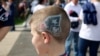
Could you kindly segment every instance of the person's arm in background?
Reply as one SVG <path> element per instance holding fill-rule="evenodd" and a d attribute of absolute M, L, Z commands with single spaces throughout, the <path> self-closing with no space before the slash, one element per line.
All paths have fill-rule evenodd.
<path fill-rule="evenodd" d="M 6 35 L 11 29 L 13 27 L 9 26 L 5 26 L 5 27 L 0 28 L 0 41 L 4 40 L 3 39 Z"/>

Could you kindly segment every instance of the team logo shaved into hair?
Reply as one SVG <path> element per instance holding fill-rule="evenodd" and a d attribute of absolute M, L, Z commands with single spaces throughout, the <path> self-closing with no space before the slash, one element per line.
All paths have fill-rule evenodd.
<path fill-rule="evenodd" d="M 60 26 L 61 20 L 61 15 L 60 14 L 58 15 L 48 16 L 45 20 L 43 25 L 42 23 L 42 28 L 46 27 L 44 28 L 48 30 L 46 31 L 48 31 L 54 34 L 55 35 L 59 35 L 60 32 L 61 34 L 61 24 Z"/>

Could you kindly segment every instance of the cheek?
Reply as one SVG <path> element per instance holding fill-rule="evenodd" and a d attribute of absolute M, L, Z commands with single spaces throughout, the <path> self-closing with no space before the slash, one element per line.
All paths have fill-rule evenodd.
<path fill-rule="evenodd" d="M 32 44 L 36 47 L 38 45 L 39 39 L 38 41 L 37 37 L 32 37 Z"/>
<path fill-rule="evenodd" d="M 32 43 L 34 46 L 36 50 L 39 55 L 45 53 L 44 49 L 45 51 L 45 45 L 44 45 L 42 40 L 41 39 L 37 37 L 38 38 L 33 37 L 32 39 Z"/>
<path fill-rule="evenodd" d="M 35 42 L 33 36 L 32 39 L 32 43 L 35 47 Z"/>
<path fill-rule="evenodd" d="M 32 43 L 34 46 L 38 54 L 41 53 L 42 49 L 42 44 L 43 46 L 42 42 L 39 37 L 33 37 L 32 39 Z"/>

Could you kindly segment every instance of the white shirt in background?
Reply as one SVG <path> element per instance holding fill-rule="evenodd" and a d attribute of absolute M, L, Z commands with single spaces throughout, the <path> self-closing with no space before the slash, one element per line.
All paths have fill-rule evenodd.
<path fill-rule="evenodd" d="M 100 41 L 100 2 L 94 2 L 95 7 L 97 12 L 97 20 L 98 24 L 96 26 L 84 24 L 83 19 L 84 17 L 82 11 L 81 11 L 80 15 L 80 19 L 82 19 L 82 25 L 79 36 L 84 39 L 95 41 Z"/>
<path fill-rule="evenodd" d="M 41 5 L 39 4 L 35 6 L 32 11 L 33 11 L 33 13 L 37 11 L 38 10 L 42 9 L 46 7 L 45 5 Z"/>
<path fill-rule="evenodd" d="M 31 12 L 34 12 L 32 11 L 34 8 L 38 3 L 38 0 L 33 0 L 31 4 Z"/>
<path fill-rule="evenodd" d="M 68 15 L 71 22 L 74 21 L 78 21 L 78 17 L 73 17 L 69 16 L 69 14 L 70 10 L 71 10 L 75 11 L 79 16 L 81 9 L 82 9 L 80 4 L 74 5 L 74 3 L 73 2 L 69 2 L 65 7 L 64 9 Z M 79 26 L 77 27 L 79 28 L 73 29 L 71 27 L 71 31 L 78 32 L 79 32 L 81 27 L 81 22 Z"/>

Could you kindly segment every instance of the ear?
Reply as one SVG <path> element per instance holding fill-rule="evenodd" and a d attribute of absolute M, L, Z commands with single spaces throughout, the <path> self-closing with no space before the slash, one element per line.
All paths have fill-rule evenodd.
<path fill-rule="evenodd" d="M 45 44 L 48 44 L 50 41 L 50 35 L 46 32 L 42 32 L 43 40 Z"/>

